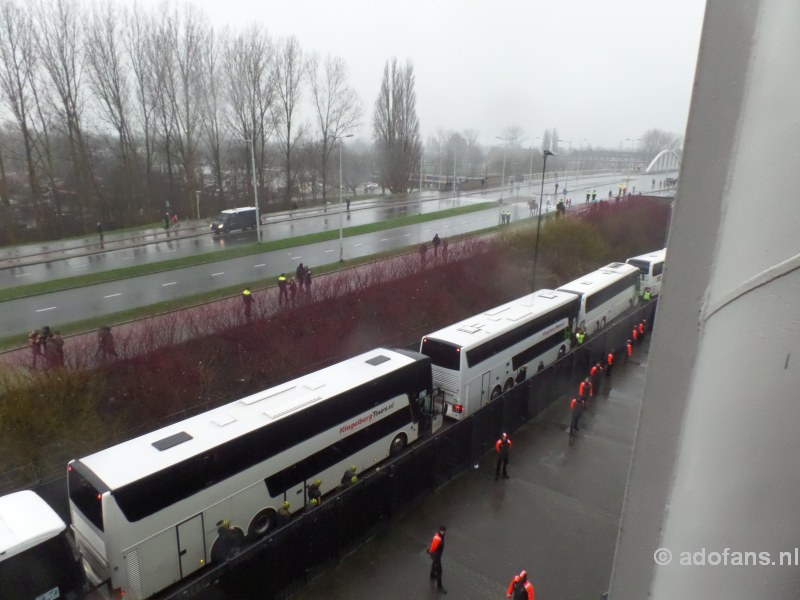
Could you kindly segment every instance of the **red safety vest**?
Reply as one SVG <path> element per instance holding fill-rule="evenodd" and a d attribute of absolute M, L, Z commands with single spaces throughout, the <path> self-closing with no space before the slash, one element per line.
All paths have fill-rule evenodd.
<path fill-rule="evenodd" d="M 610 351 L 607 357 L 607 365 L 612 367 L 614 359 L 614 354 L 611 352 Z"/>
<path fill-rule="evenodd" d="M 592 384 L 585 382 L 581 382 L 579 389 L 579 394 L 582 398 L 586 395 L 591 396 L 593 395 Z"/>
<path fill-rule="evenodd" d="M 634 342 L 637 341 L 638 337 L 638 328 L 636 327 L 634 327 L 632 331 L 632 339 Z"/>
<path fill-rule="evenodd" d="M 503 438 L 499 438 L 501 439 L 498 439 L 495 446 L 497 454 L 498 453 L 500 453 L 502 445 L 503 445 Z M 510 438 L 506 437 L 505 439 L 508 443 L 508 446 L 509 450 L 512 445 Z"/>
<path fill-rule="evenodd" d="M 515 575 L 511 581 L 507 591 L 507 598 L 511 598 L 514 591 L 514 587 L 519 581 L 519 575 Z"/>
<path fill-rule="evenodd" d="M 643 323 L 640 323 L 638 326 L 638 330 L 641 335 L 644 335 L 645 331 L 645 328 Z"/>
<path fill-rule="evenodd" d="M 527 593 L 527 596 L 528 600 L 534 600 L 534 590 L 532 585 L 530 581 L 526 581 L 523 585 L 523 587 Z"/>
<path fill-rule="evenodd" d="M 442 540 L 440 534 L 437 532 L 433 537 L 428 553 L 432 555 L 438 550 L 441 544 Z"/>

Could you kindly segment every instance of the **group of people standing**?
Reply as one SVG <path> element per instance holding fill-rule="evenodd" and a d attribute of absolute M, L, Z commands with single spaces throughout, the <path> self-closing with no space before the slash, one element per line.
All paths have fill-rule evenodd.
<path fill-rule="evenodd" d="M 29 334 L 28 339 L 32 353 L 32 368 L 37 369 L 41 364 L 44 368 L 55 367 L 63 367 L 65 363 L 64 356 L 64 341 L 59 330 L 51 330 L 50 326 L 45 326 L 40 330 L 32 330 Z"/>

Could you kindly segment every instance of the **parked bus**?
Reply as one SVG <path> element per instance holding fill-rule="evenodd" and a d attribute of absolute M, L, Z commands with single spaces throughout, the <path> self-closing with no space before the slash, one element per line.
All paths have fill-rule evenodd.
<path fill-rule="evenodd" d="M 530 294 L 422 337 L 420 351 L 431 358 L 434 386 L 443 392 L 447 415 L 455 419 L 461 419 L 477 410 L 523 379 L 526 373 L 541 370 L 569 351 L 569 334 L 578 316 L 579 300 L 576 294 L 550 290 L 540 290 L 534 294 Z"/>
<path fill-rule="evenodd" d="M 66 524 L 44 500 L 32 491 L 19 491 L 0 498 L 0 600 L 37 600 L 76 599 L 82 596 L 85 584 L 85 577 L 77 551 L 73 546 Z"/>
<path fill-rule="evenodd" d="M 635 304 L 637 287 L 639 279 L 639 269 L 626 263 L 612 263 L 606 266 L 558 288 L 559 291 L 572 293 L 580 295 L 580 313 L 578 323 L 587 333 L 596 333 Z"/>
<path fill-rule="evenodd" d="M 651 297 L 655 298 L 659 295 L 663 273 L 666 256 L 666 248 L 646 254 L 627 259 L 627 263 L 636 267 L 640 270 L 639 293 L 640 297 L 645 289 L 650 287 Z"/>
<path fill-rule="evenodd" d="M 276 509 L 289 500 L 293 512 L 306 505 L 308 484 L 319 478 L 323 495 L 337 487 L 343 471 L 353 464 L 359 473 L 393 455 L 418 438 L 421 428 L 436 429 L 441 423 L 441 411 L 434 411 L 429 358 L 413 352 L 380 348 L 69 463 L 68 487 L 73 529 L 91 581 L 99 583 L 110 579 L 110 586 L 135 599 L 146 598 L 213 562 L 234 555 L 243 544 L 256 540 L 277 525 Z"/>

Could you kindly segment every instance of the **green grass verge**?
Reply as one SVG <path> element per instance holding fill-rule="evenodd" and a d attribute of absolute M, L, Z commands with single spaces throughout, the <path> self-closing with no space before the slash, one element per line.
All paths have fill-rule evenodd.
<path fill-rule="evenodd" d="M 95 330 L 102 325 L 113 325 L 191 307 L 237 295 L 242 291 L 242 283 L 220 289 L 171 300 L 79 321 L 59 325 L 58 329 L 64 337 Z M 314 267 L 315 278 L 322 274 L 403 254 L 417 250 L 413 247 L 406 247 L 348 260 L 344 265 L 338 262 Z M 0 351 L 22 348 L 28 344 L 27 334 L 16 335 L 0 338 Z M 498 225 L 487 228 L 449 237 L 453 241 L 470 237 L 476 237 L 498 229 Z M 251 286 L 252 291 L 264 290 L 277 285 L 271 284 L 266 286 Z"/>
<path fill-rule="evenodd" d="M 109 282 L 203 264 L 304 245 L 338 239 L 340 233 L 334 230 L 296 237 L 251 244 L 214 252 L 90 274 L 47 281 L 0 290 L 0 302 L 90 285 Z M 418 215 L 411 215 L 374 223 L 349 227 L 343 229 L 343 236 L 348 237 L 410 225 L 488 209 L 497 206 L 494 201 Z"/>

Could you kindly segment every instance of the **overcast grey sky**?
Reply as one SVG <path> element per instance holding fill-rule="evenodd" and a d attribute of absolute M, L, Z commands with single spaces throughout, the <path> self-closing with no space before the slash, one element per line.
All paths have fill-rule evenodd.
<path fill-rule="evenodd" d="M 349 66 L 351 81 L 364 103 L 365 113 L 360 135 L 370 136 L 372 112 L 387 57 L 413 61 L 416 73 L 417 109 L 424 139 L 438 129 L 478 129 L 480 142 L 487 144 L 514 124 L 526 131 L 525 145 L 540 145 L 538 138 L 546 128 L 557 128 L 562 140 L 571 140 L 575 147 L 588 143 L 617 148 L 627 138 L 638 138 L 646 129 L 657 128 L 683 135 L 686 125 L 704 10 L 705 0 L 405 0 L 391 3 L 384 0 L 189 0 L 204 10 L 218 29 L 227 24 L 237 30 L 259 21 L 273 37 L 295 34 L 304 50 L 342 56 Z"/>

